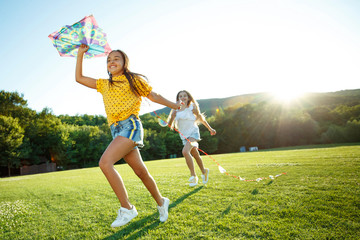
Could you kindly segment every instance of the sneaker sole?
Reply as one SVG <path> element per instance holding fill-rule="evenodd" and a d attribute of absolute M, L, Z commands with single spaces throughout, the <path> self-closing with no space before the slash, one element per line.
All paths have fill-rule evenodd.
<path fill-rule="evenodd" d="M 137 215 L 133 217 L 128 221 L 126 223 L 120 224 L 113 224 L 115 225 L 111 224 L 112 229 L 113 228 L 120 227 L 125 225 L 132 221 L 135 217 L 137 217 Z"/>

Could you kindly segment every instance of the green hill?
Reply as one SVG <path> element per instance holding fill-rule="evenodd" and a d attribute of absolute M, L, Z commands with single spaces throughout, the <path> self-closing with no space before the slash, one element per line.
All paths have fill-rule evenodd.
<path fill-rule="evenodd" d="M 308 108 L 318 106 L 333 106 L 341 104 L 352 105 L 360 104 L 360 89 L 356 89 L 352 90 L 345 90 L 333 92 L 321 93 L 306 93 L 295 101 L 297 104 L 305 108 Z M 247 104 L 263 102 L 276 101 L 275 97 L 270 93 L 262 92 L 264 93 L 260 93 L 248 94 L 223 98 L 203 99 L 197 100 L 199 104 L 201 111 L 206 113 L 207 117 L 208 116 L 215 114 L 218 108 L 223 109 L 230 108 L 239 108 Z M 166 107 L 155 111 L 159 114 L 164 113 L 168 114 L 170 112 L 170 108 Z"/>

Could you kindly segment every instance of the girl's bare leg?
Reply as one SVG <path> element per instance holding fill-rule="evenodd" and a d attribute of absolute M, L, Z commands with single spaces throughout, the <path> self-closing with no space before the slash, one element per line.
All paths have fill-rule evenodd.
<path fill-rule="evenodd" d="M 129 153 L 135 146 L 134 142 L 124 137 L 118 136 L 111 142 L 103 154 L 99 162 L 99 166 L 106 177 L 117 197 L 122 207 L 129 209 L 133 208 L 130 203 L 126 189 L 120 175 L 114 167 L 114 164 Z"/>
<path fill-rule="evenodd" d="M 206 171 L 205 173 L 205 170 L 202 159 L 197 148 L 196 149 L 195 147 L 191 149 L 191 154 L 195 159 L 202 173 L 205 175 Z"/>
<path fill-rule="evenodd" d="M 159 191 L 155 181 L 148 171 L 146 167 L 141 158 L 141 156 L 138 149 L 132 149 L 124 158 L 125 160 L 133 170 L 135 173 L 142 181 L 152 196 L 159 206 L 163 206 L 163 199 Z"/>
<path fill-rule="evenodd" d="M 184 156 L 188 167 L 190 171 L 191 176 L 196 176 L 194 165 L 191 153 L 190 153 L 193 146 L 188 142 L 187 142 L 184 147 L 182 151 L 183 156 Z M 190 141 L 192 140 L 190 139 L 189 139 Z"/>

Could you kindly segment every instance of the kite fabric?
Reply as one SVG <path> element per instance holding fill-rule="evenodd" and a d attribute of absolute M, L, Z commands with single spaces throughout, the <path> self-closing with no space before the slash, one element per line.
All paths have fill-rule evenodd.
<path fill-rule="evenodd" d="M 60 56 L 69 57 L 77 57 L 77 50 L 81 44 L 85 44 L 89 46 L 89 50 L 85 53 L 84 58 L 88 58 L 106 56 L 112 51 L 107 41 L 106 35 L 103 31 L 98 25 L 94 17 L 91 15 L 86 17 L 72 25 L 67 25 L 63 27 L 58 31 L 56 31 L 48 36 L 52 41 L 54 46 L 59 52 Z"/>

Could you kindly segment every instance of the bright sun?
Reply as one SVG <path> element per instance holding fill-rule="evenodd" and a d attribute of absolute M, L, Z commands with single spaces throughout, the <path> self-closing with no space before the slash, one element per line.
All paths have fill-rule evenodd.
<path fill-rule="evenodd" d="M 304 94 L 303 92 L 291 90 L 285 89 L 280 90 L 282 91 L 276 91 L 272 92 L 272 93 L 277 100 L 285 103 L 292 102 L 294 100 L 295 100 Z"/>

